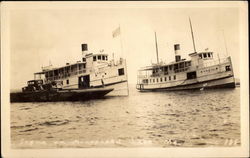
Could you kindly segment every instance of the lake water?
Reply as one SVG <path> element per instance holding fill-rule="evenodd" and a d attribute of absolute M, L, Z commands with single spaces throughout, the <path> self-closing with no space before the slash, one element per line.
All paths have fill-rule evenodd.
<path fill-rule="evenodd" d="M 240 88 L 197 91 L 154 92 L 139 92 L 135 89 L 135 85 L 130 85 L 129 97 L 123 96 L 107 96 L 103 99 L 93 100 L 82 102 L 64 102 L 42 103 L 11 103 L 11 142 L 13 148 L 73 148 L 96 147 L 207 147 L 212 146 L 216 147 L 235 146 L 240 146 Z"/>

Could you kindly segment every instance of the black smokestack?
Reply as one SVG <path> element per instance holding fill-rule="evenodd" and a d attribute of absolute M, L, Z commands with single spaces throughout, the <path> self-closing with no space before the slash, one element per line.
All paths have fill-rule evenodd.
<path fill-rule="evenodd" d="M 180 50 L 180 44 L 175 44 L 174 47 L 175 52 L 176 50 Z"/>
<path fill-rule="evenodd" d="M 88 45 L 86 44 L 82 44 L 81 47 L 82 47 L 82 51 L 88 51 Z"/>
<path fill-rule="evenodd" d="M 174 45 L 175 55 L 175 61 L 177 62 L 181 60 L 180 51 L 180 44 L 176 44 Z"/>

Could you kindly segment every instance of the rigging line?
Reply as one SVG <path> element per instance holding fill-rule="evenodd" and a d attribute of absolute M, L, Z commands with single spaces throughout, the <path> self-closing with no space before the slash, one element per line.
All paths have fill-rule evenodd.
<path fill-rule="evenodd" d="M 226 50 L 226 53 L 228 57 L 228 55 L 227 45 L 225 37 L 224 30 L 222 30 L 224 42 Z"/>
<path fill-rule="evenodd" d="M 122 36 L 121 27 L 119 23 L 120 36 L 120 40 L 121 50 L 121 55 L 123 58 L 124 55 L 123 48 L 123 44 L 122 40 L 123 42 Z"/>
<path fill-rule="evenodd" d="M 190 17 L 189 16 L 189 21 L 190 25 L 192 38 L 194 50 L 195 53 L 196 51 L 196 50 L 194 38 L 192 26 Z"/>
<path fill-rule="evenodd" d="M 125 58 L 124 55 L 123 48 L 123 44 L 122 40 L 123 42 L 122 36 L 121 27 L 119 23 L 120 34 L 120 38 L 121 48 L 121 54 L 123 55 L 120 55 L 124 58 Z M 127 67 L 126 59 L 124 59 L 126 72 L 126 79 L 128 80 L 128 76 Z M 127 92 L 128 94 L 126 95 L 129 95 L 129 90 L 128 81 L 127 82 Z"/>
<path fill-rule="evenodd" d="M 159 64 L 158 51 L 157 38 L 156 31 L 155 34 L 155 40 L 156 50 L 157 60 L 157 64 Z"/>

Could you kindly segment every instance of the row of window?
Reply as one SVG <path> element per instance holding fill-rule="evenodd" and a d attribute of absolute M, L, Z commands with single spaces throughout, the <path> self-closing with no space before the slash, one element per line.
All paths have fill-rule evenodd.
<path fill-rule="evenodd" d="M 213 71 L 218 70 L 218 67 L 215 67 L 217 68 L 203 70 L 199 71 L 202 73 Z"/>
<path fill-rule="evenodd" d="M 152 73 L 154 74 L 160 72 L 164 71 L 164 72 L 168 73 L 168 71 L 176 70 L 175 71 L 175 72 L 179 72 L 187 70 L 188 67 L 191 66 L 191 61 L 186 61 L 188 62 L 184 61 L 186 62 L 182 62 L 171 65 L 166 66 L 159 68 L 157 68 L 153 69 Z"/>
<path fill-rule="evenodd" d="M 73 65 L 58 69 L 50 71 L 45 72 L 45 76 L 46 78 L 49 77 L 55 77 L 62 76 L 66 74 L 77 72 L 85 69 L 86 68 L 86 64 L 79 63 L 81 64 L 77 64 Z"/>
<path fill-rule="evenodd" d="M 108 58 L 106 55 L 99 55 L 97 56 L 93 56 L 93 61 L 100 60 L 106 60 L 107 62 Z"/>
<path fill-rule="evenodd" d="M 218 67 L 215 68 L 203 70 L 199 71 L 202 73 L 213 71 L 218 70 Z M 231 71 L 231 69 L 230 65 L 226 65 L 228 66 L 225 66 L 225 71 Z"/>
<path fill-rule="evenodd" d="M 149 83 L 156 83 L 160 82 L 164 82 L 168 81 L 166 80 L 171 81 L 171 79 L 176 80 L 176 75 L 172 76 L 171 78 L 171 76 L 159 78 L 151 79 L 149 79 Z M 144 82 L 144 83 L 148 83 L 148 82 L 147 78 Z"/>
<path fill-rule="evenodd" d="M 208 57 L 209 58 L 213 56 L 213 54 L 211 53 L 201 53 L 203 54 L 199 54 L 199 56 L 202 60 L 202 58 L 207 58 Z"/>
<path fill-rule="evenodd" d="M 118 70 L 118 75 L 121 76 L 125 74 L 124 69 L 125 68 L 121 68 L 119 69 Z M 99 74 L 95 74 L 96 78 L 98 75 Z M 107 75 L 106 71 L 104 74 L 105 75 Z M 102 77 L 104 77 L 103 75 Z"/>

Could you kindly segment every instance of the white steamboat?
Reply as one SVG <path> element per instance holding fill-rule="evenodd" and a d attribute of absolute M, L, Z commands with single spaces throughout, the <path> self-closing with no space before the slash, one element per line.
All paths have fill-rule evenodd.
<path fill-rule="evenodd" d="M 82 59 L 73 64 L 66 63 L 66 65 L 61 67 L 55 68 L 50 67 L 52 66 L 43 67 L 41 72 L 34 73 L 35 79 L 43 79 L 44 83 L 56 83 L 56 88 L 69 89 L 85 89 L 92 88 L 107 87 L 114 88 L 114 90 L 119 89 L 124 88 L 123 89 L 127 87 L 127 77 L 126 64 L 126 60 L 121 58 L 118 62 L 113 59 L 111 60 L 108 59 L 108 55 L 102 52 L 96 53 L 88 53 L 88 44 L 82 44 Z"/>
<path fill-rule="evenodd" d="M 136 88 L 141 91 L 154 90 L 180 90 L 212 88 L 235 88 L 235 80 L 233 70 L 232 62 L 230 56 L 222 59 L 219 58 L 215 59 L 214 57 L 214 53 L 210 51 L 196 52 L 191 22 L 190 20 L 191 31 L 193 40 L 194 53 L 189 54 L 190 60 L 182 59 L 180 53 L 180 45 L 178 44 L 174 45 L 175 55 L 175 61 L 168 64 L 158 62 L 157 39 L 156 41 L 157 63 L 147 67 L 141 68 L 138 72 L 137 84 Z"/>

